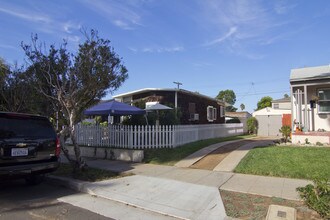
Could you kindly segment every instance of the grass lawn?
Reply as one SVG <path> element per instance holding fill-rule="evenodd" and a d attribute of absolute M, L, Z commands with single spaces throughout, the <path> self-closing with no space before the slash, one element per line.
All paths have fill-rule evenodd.
<path fill-rule="evenodd" d="M 252 135 L 247 135 L 243 136 L 238 136 L 222 138 L 218 138 L 203 140 L 183 145 L 176 148 L 154 149 L 146 149 L 144 152 L 144 162 L 149 163 L 156 164 L 169 165 L 173 165 L 184 158 L 193 153 L 203 148 L 217 143 L 226 141 L 244 139 L 252 137 L 255 137 Z"/>
<path fill-rule="evenodd" d="M 54 172 L 51 174 L 57 176 L 68 177 L 80 180 L 94 182 L 96 181 L 100 181 L 113 178 L 117 178 L 127 176 L 130 174 L 120 174 L 115 172 L 89 167 L 84 171 L 80 171 L 76 173 L 71 172 L 73 171 L 71 165 L 67 164 L 61 163 L 60 167 Z"/>
<path fill-rule="evenodd" d="M 273 147 L 256 148 L 252 149 L 243 159 L 236 168 L 234 172 L 240 173 L 261 175 L 272 176 L 307 179 L 320 178 L 326 178 L 330 179 L 330 148 L 320 147 L 295 147 L 289 146 L 283 147 L 271 146 Z"/>

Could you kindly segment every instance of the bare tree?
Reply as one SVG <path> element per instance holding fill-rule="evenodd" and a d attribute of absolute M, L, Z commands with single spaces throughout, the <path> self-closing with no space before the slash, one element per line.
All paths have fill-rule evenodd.
<path fill-rule="evenodd" d="M 39 43 L 37 35 L 32 37 L 32 44 L 21 44 L 24 50 L 30 65 L 27 72 L 31 81 L 42 95 L 50 100 L 61 112 L 64 118 L 64 127 L 60 133 L 60 137 L 63 152 L 75 169 L 83 169 L 86 165 L 84 160 L 82 159 L 80 149 L 77 143 L 76 138 L 75 125 L 80 121 L 84 110 L 94 104 L 98 100 L 105 96 L 109 92 L 114 92 L 128 77 L 127 70 L 118 56 L 110 45 L 110 41 L 99 37 L 97 31 L 91 30 L 90 33 L 85 32 L 86 41 L 80 45 L 77 54 L 69 53 L 66 47 L 68 43 L 64 42 L 58 49 L 52 44 L 46 52 L 46 45 Z M 70 137 L 74 146 L 75 158 L 70 158 L 68 151 L 65 147 L 65 140 Z"/>

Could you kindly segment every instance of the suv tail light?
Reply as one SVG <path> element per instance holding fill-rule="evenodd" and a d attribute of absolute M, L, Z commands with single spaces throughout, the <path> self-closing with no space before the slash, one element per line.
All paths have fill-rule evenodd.
<path fill-rule="evenodd" d="M 55 156 L 59 157 L 60 155 L 61 150 L 60 141 L 58 137 L 56 139 L 56 143 Z"/>

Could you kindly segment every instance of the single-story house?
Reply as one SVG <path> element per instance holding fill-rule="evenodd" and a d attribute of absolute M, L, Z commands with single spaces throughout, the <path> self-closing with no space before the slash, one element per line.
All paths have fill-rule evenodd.
<path fill-rule="evenodd" d="M 260 136 L 277 136 L 279 137 L 283 135 L 279 132 L 279 131 L 282 126 L 285 125 L 290 125 L 291 117 L 291 105 L 290 98 L 283 98 L 281 99 L 273 100 L 272 103 L 272 107 L 267 107 L 256 111 L 251 115 L 257 119 L 258 123 L 258 129 L 257 134 Z"/>
<path fill-rule="evenodd" d="M 291 69 L 290 79 L 292 111 L 292 142 L 295 143 L 306 143 L 304 142 L 317 143 L 315 142 L 330 144 L 330 65 L 322 66 L 310 67 L 295 69 Z"/>
<path fill-rule="evenodd" d="M 160 88 L 146 88 L 142 89 L 113 96 L 114 99 L 128 104 L 134 104 L 135 102 L 144 101 L 147 105 L 151 102 L 156 102 L 164 105 L 171 106 L 181 111 L 180 124 L 214 124 L 225 123 L 225 104 L 223 101 L 203 95 L 199 93 L 186 90 L 182 89 Z"/>
<path fill-rule="evenodd" d="M 247 127 L 247 122 L 248 118 L 252 117 L 252 116 L 249 112 L 245 111 L 241 111 L 243 112 L 225 112 L 226 120 L 227 122 L 227 118 L 230 119 L 235 119 L 235 118 L 239 119 L 241 123 L 243 123 L 244 134 L 245 132 L 246 134 L 248 130 Z"/>

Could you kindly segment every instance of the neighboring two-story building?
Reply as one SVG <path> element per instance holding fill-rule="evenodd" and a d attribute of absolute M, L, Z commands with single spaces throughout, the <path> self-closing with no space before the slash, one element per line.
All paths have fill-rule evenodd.
<path fill-rule="evenodd" d="M 147 104 L 151 102 L 157 102 L 164 105 L 171 106 L 178 109 L 181 113 L 181 117 L 180 120 L 181 124 L 214 124 L 225 123 L 225 104 L 223 101 L 200 94 L 200 93 L 190 91 L 182 89 L 174 89 L 152 88 L 146 88 L 142 89 L 117 95 L 113 96 L 116 100 L 129 104 L 133 104 L 136 102 L 142 101 Z"/>

